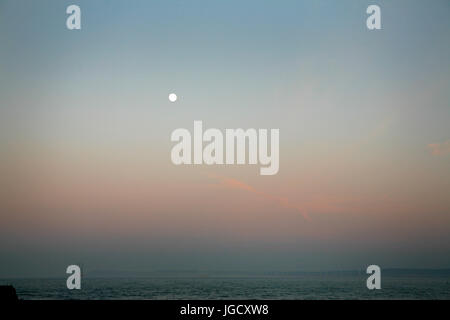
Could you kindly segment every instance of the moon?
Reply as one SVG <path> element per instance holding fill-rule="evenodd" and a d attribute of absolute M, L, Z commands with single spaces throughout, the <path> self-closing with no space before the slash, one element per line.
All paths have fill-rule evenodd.
<path fill-rule="evenodd" d="M 169 94 L 168 98 L 170 102 L 175 102 L 177 99 L 177 95 L 174 93 L 170 93 L 172 94 Z"/>

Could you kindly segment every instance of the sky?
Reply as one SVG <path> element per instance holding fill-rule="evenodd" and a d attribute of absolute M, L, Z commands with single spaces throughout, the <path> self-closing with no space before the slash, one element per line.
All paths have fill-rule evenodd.
<path fill-rule="evenodd" d="M 33 277 L 64 276 L 67 265 L 80 263 L 87 271 L 104 270 L 150 271 L 221 270 L 232 272 L 360 270 L 371 264 L 393 268 L 450 268 L 450 2 L 444 0 L 422 1 L 203 1 L 102 1 L 0 1 L 0 277 Z M 280 129 L 280 169 L 276 175 L 261 176 L 258 165 L 175 165 L 170 161 L 172 131 L 180 127 L 193 131 L 193 121 L 202 119 L 204 128 Z M 73 3 L 81 7 L 81 30 L 66 29 L 66 8 Z M 380 5 L 382 30 L 368 30 L 366 8 L 371 4 Z M 176 93 L 179 99 L 173 103 L 168 100 L 169 93 Z"/>

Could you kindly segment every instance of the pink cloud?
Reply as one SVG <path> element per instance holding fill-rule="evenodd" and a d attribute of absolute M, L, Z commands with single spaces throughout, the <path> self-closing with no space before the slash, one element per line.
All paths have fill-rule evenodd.
<path fill-rule="evenodd" d="M 450 153 L 450 140 L 448 140 L 442 143 L 436 143 L 428 144 L 428 149 L 430 150 L 431 154 L 437 156 L 444 155 Z"/>
<path fill-rule="evenodd" d="M 272 201 L 287 209 L 292 209 L 302 214 L 302 215 L 306 220 L 310 221 L 310 218 L 306 210 L 300 206 L 293 203 L 288 199 L 284 197 L 279 197 L 268 194 L 257 190 L 253 187 L 241 181 L 231 178 L 221 176 L 213 174 L 208 174 L 209 178 L 215 179 L 219 181 L 223 185 L 230 188 L 245 190 L 256 194 L 260 196 L 265 199 Z"/>

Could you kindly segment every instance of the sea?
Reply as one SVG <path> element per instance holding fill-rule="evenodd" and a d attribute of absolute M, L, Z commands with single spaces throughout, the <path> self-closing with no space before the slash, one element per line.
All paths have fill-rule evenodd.
<path fill-rule="evenodd" d="M 321 273 L 315 274 L 256 276 L 202 276 L 126 277 L 100 278 L 90 277 L 82 278 L 80 290 L 67 290 L 65 278 L 31 279 L 0 279 L 0 285 L 14 285 L 19 299 L 62 299 L 66 300 L 79 299 L 83 300 L 136 299 L 172 300 L 193 299 L 205 300 L 212 299 L 301 299 L 325 300 L 382 299 L 416 299 L 421 300 L 450 299 L 450 277 L 448 273 L 406 273 L 397 272 L 392 274 L 383 275 L 381 281 L 381 290 L 369 290 L 366 285 L 367 275 L 360 273 Z"/>

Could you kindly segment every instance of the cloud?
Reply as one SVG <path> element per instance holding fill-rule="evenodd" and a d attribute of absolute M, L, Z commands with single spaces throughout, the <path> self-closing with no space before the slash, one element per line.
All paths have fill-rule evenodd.
<path fill-rule="evenodd" d="M 450 153 L 450 140 L 447 140 L 447 141 L 440 143 L 436 143 L 428 144 L 428 148 L 430 151 L 432 155 L 437 156 L 444 155 Z"/>
<path fill-rule="evenodd" d="M 288 199 L 284 197 L 279 197 L 268 194 L 257 190 L 253 187 L 241 181 L 235 179 L 217 175 L 215 174 L 208 174 L 209 178 L 217 180 L 223 185 L 230 188 L 245 190 L 257 194 L 263 198 L 277 203 L 284 208 L 292 209 L 302 214 L 305 219 L 309 221 L 311 220 L 306 210 L 300 206 L 293 203 Z"/>

